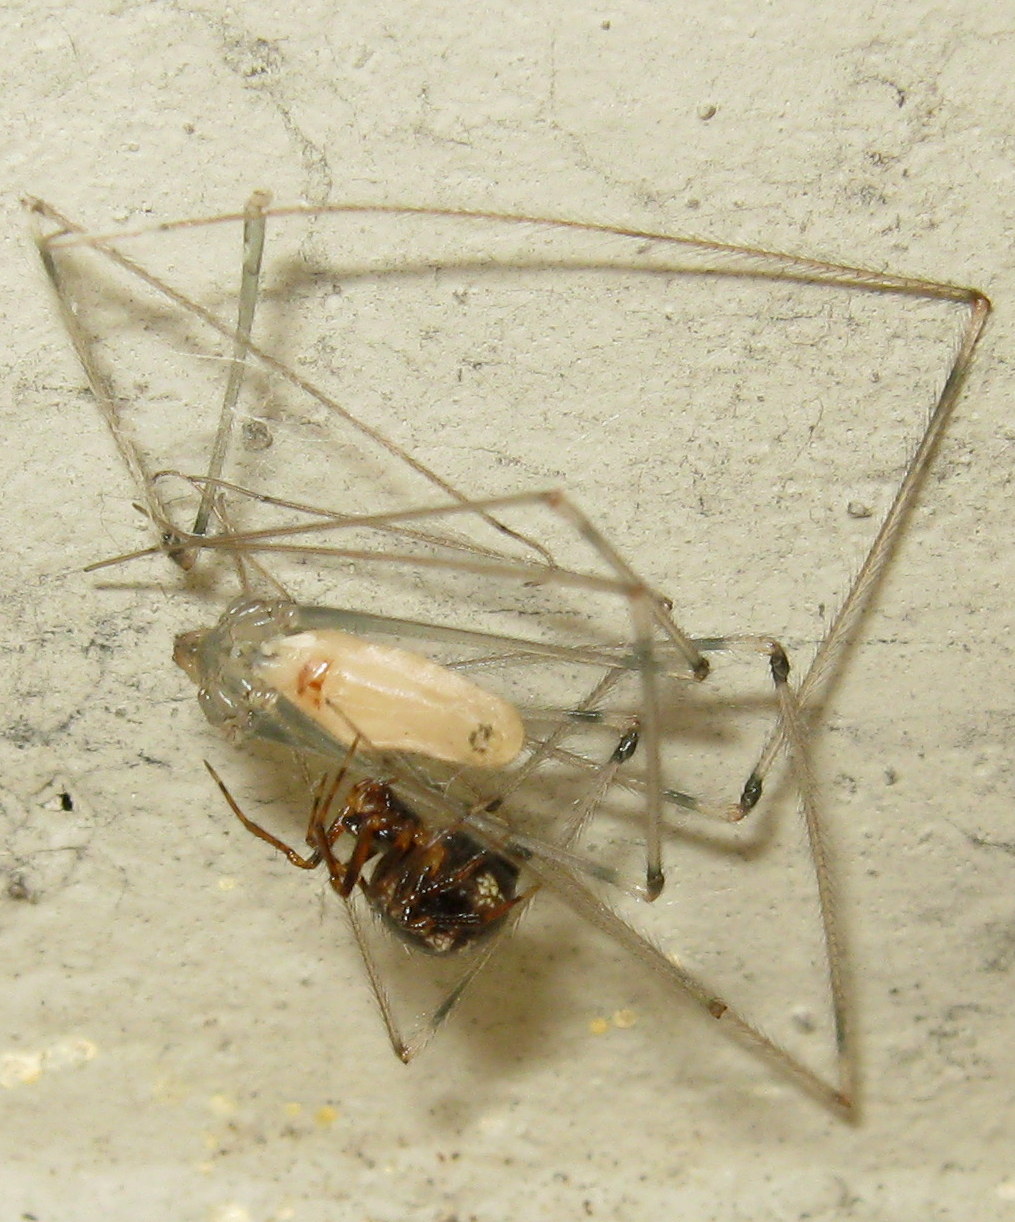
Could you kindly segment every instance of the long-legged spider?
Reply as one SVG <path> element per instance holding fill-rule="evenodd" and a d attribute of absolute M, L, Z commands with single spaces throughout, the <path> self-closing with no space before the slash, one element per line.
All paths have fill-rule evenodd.
<path fill-rule="evenodd" d="M 889 562 L 967 372 L 990 306 L 977 291 L 752 249 L 623 228 L 489 213 L 360 205 L 273 208 L 257 193 L 243 214 L 180 222 L 117 234 L 89 234 L 41 201 L 32 201 L 42 256 L 87 380 L 161 538 L 138 555 L 166 552 L 187 569 L 198 555 L 223 556 L 238 570 L 244 598 L 287 625 L 254 643 L 233 638 L 234 607 L 200 637 L 205 660 L 189 664 L 209 717 L 238 736 L 272 738 L 343 768 L 354 743 L 359 784 L 384 786 L 416 848 L 473 842 L 503 873 L 516 870 L 552 892 L 834 1110 L 849 1114 L 855 1103 L 852 1039 L 842 947 L 810 753 L 811 722 Z M 732 633 L 694 639 L 678 623 L 674 599 L 641 574 L 568 492 L 506 488 L 476 496 L 447 480 L 418 452 L 443 440 L 413 437 L 411 412 L 405 412 L 406 440 L 394 439 L 301 373 L 302 353 L 312 351 L 342 373 L 355 358 L 333 338 L 356 308 L 381 357 L 397 330 L 370 315 L 392 280 L 451 278 L 449 300 L 464 308 L 478 284 L 514 273 L 522 284 L 499 315 L 498 328 L 547 274 L 553 287 L 543 325 L 553 325 L 558 280 L 614 285 L 614 305 L 631 284 L 722 283 L 735 305 L 755 287 L 849 297 L 851 323 L 872 300 L 921 302 L 965 312 L 959 340 L 920 437 L 849 588 L 795 687 L 787 652 L 774 636 Z M 829 1079 L 766 1036 L 699 975 L 681 966 L 614 909 L 613 891 L 631 863 L 594 844 L 606 826 L 638 830 L 646 901 L 664 889 L 664 849 L 677 818 L 695 815 L 735 824 L 756 806 L 785 747 L 813 866 L 835 1046 L 835 1072 Z M 338 632 L 413 644 L 439 669 L 473 672 L 478 686 L 521 714 L 525 740 L 517 755 L 486 771 L 456 748 L 436 751 L 422 732 L 400 744 L 398 703 L 385 703 L 371 732 L 363 733 L 361 706 L 327 688 L 333 654 L 301 662 L 289 687 L 264 671 L 292 637 Z M 227 386 L 213 441 L 153 465 L 139 442 L 145 422 L 126 424 L 127 397 L 116 389 L 98 336 L 143 315 L 134 359 L 168 335 L 192 371 L 200 355 L 227 363 Z M 729 799 L 705 799 L 671 778 L 679 708 L 710 673 L 715 655 L 765 659 L 774 706 L 754 761 Z M 241 220 L 246 231 L 237 323 L 172 285 L 171 271 L 140 262 L 121 248 L 153 236 L 204 234 Z M 415 1034 L 403 1038 L 361 920 L 356 932 L 394 1047 L 407 1060 L 431 1037 L 523 907 L 507 884 L 494 904 L 500 933 L 473 943 L 459 978 Z M 334 842 L 355 814 L 358 790 L 351 788 L 336 819 L 324 827 L 327 799 L 315 799 L 308 832 L 311 854 L 303 858 L 247 818 L 219 780 L 237 817 L 300 865 L 326 862 L 333 883 L 363 874 L 334 858 Z M 265 289 L 260 268 L 267 220 L 277 225 L 297 218 L 318 227 Z M 304 577 L 313 561 L 317 587 L 341 586 L 342 608 L 295 602 L 263 558 Z M 340 464 L 308 467 L 284 441 L 320 440 L 327 426 L 338 428 Z M 74 262 L 87 254 L 126 278 L 128 296 L 102 298 Z M 285 302 L 286 331 L 273 339 L 252 340 L 255 307 Z M 325 225 L 344 221 L 352 251 L 336 267 L 318 253 Z M 367 221 L 395 225 L 395 239 L 382 256 L 359 249 Z M 311 341 L 297 350 L 288 323 L 322 311 Z M 347 729 L 325 724 L 297 695 L 330 707 Z M 420 225 L 441 231 L 434 253 L 417 252 Z M 289 495 L 274 477 L 292 464 L 298 495 Z M 241 468 L 242 484 L 223 479 L 226 458 Z M 546 442 L 523 436 L 525 461 Z M 629 623 L 626 636 L 614 627 L 619 606 Z M 369 291 L 358 305 L 345 299 L 364 284 Z M 395 616 L 357 606 L 399 607 Z"/>

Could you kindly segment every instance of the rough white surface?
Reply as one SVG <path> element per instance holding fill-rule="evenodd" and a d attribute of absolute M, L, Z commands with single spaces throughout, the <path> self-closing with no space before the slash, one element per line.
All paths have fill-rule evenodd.
<path fill-rule="evenodd" d="M 0 1197 L 5 1217 L 211 1219 L 777 1218 L 998 1219 L 1015 1216 L 1011 1002 L 1015 949 L 1011 752 L 1012 422 L 1013 10 L 997 3 L 661 5 L 497 4 L 107 5 L 6 5 L 2 143 L 3 480 L 6 735 L 2 741 L 3 962 Z M 863 1060 L 865 1110 L 856 1130 L 832 1120 L 696 1023 L 666 1017 L 658 1000 L 554 910 L 531 922 L 441 1042 L 408 1071 L 390 1058 L 330 897 L 235 833 L 208 788 L 199 757 L 209 749 L 186 684 L 166 660 L 176 620 L 151 580 L 101 586 L 80 567 L 121 547 L 131 491 L 89 406 L 36 262 L 17 196 L 39 194 L 90 227 L 233 210 L 259 185 L 281 199 L 375 199 L 561 215 L 698 234 L 982 287 L 998 309 L 893 571 L 838 692 L 822 769 L 845 887 Z M 805 524 L 810 508 L 789 494 L 745 522 L 741 538 L 704 537 L 708 565 L 730 582 L 746 537 Z M 922 408 L 879 400 L 876 388 L 854 407 L 858 437 L 913 436 Z M 785 632 L 793 620 L 720 608 L 693 629 Z M 703 403 L 701 425 L 718 451 L 735 450 L 741 433 Z M 843 506 L 879 475 L 860 469 L 835 494 Z M 818 549 L 796 556 L 797 571 L 819 575 L 830 557 Z M 582 468 L 580 421 L 562 478 Z M 627 511 L 599 495 L 596 516 L 609 524 Z M 761 907 L 779 921 L 778 892 Z"/>

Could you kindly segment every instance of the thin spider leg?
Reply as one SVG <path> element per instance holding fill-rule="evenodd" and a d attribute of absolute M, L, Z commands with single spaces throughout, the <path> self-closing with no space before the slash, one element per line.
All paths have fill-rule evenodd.
<path fill-rule="evenodd" d="M 331 777 L 326 773 L 321 776 L 313 789 L 313 798 L 307 832 L 307 843 L 312 847 L 316 846 L 322 837 L 332 846 L 344 829 L 341 811 L 325 826 L 336 797 L 347 773 L 347 764 L 343 764 Z"/>
<path fill-rule="evenodd" d="M 498 796 L 501 803 L 508 799 L 546 760 L 555 758 L 563 739 L 581 723 L 580 717 L 577 722 L 561 720 L 552 726 L 549 735 L 534 740 L 532 753 L 522 766 L 507 779 Z M 579 714 L 590 712 L 605 698 L 621 676 L 621 672 L 608 669 L 578 705 L 576 710 Z"/>
<path fill-rule="evenodd" d="M 697 814 L 718 818 L 725 822 L 735 822 L 729 816 L 729 808 L 707 804 L 696 796 L 666 785 L 661 792 L 661 800 L 668 805 Z M 589 771 L 599 774 L 604 767 L 601 762 L 556 746 L 548 757 L 582 771 Z M 643 778 L 629 776 L 619 772 L 615 774 L 610 788 L 617 788 L 644 797 L 647 787 Z"/>
<path fill-rule="evenodd" d="M 36 243 L 42 264 L 53 291 L 62 323 L 69 338 L 101 416 L 109 431 L 118 452 L 140 495 L 144 498 L 144 512 L 154 522 L 167 521 L 169 517 L 168 507 L 160 500 L 146 463 L 137 445 L 122 426 L 115 395 L 109 380 L 94 357 L 91 343 L 78 318 L 51 247 L 51 237 L 41 233 L 38 222 L 41 215 L 60 224 L 63 232 L 84 233 L 83 229 L 62 216 L 58 217 L 45 206 L 32 207 Z M 175 547 L 175 532 L 171 531 L 162 535 L 159 549 L 175 559 L 182 556 Z"/>
<path fill-rule="evenodd" d="M 713 1018 L 719 1021 L 737 1041 L 749 1047 L 779 1072 L 816 1098 L 832 1111 L 849 1118 L 853 1115 L 854 1101 L 848 1089 L 848 1080 L 829 1082 L 764 1033 L 728 1004 L 712 986 L 665 954 L 600 900 L 585 884 L 558 861 L 546 861 L 527 844 L 516 841 L 510 829 L 495 817 L 477 813 L 469 824 L 483 833 L 489 843 L 524 861 L 528 870 L 542 886 L 565 901 L 573 911 L 627 950 L 658 977 L 691 998 Z"/>
<path fill-rule="evenodd" d="M 767 658 L 776 694 L 780 701 L 780 712 L 776 731 L 780 736 L 780 744 L 788 737 L 784 726 L 780 730 L 782 716 L 781 701 L 790 666 L 786 652 L 782 645 L 772 637 L 754 634 L 737 634 L 694 641 L 702 650 L 740 653 Z M 696 813 L 717 817 L 726 822 L 737 823 L 749 814 L 761 799 L 763 791 L 763 778 L 753 769 L 742 788 L 740 797 L 735 804 L 722 806 L 696 802 L 693 808 Z M 799 692 L 794 698 L 799 702 Z M 798 742 L 797 751 L 802 750 Z"/>
<path fill-rule="evenodd" d="M 315 788 L 306 840 L 309 845 L 320 849 L 321 857 L 333 860 L 328 855 L 337 838 L 344 829 L 343 818 L 344 810 L 340 810 L 329 825 L 324 827 L 339 790 L 344 782 L 361 743 L 361 739 L 357 736 L 350 745 L 341 764 L 329 780 L 327 772 L 321 776 Z"/>
<path fill-rule="evenodd" d="M 799 698 L 788 682 L 789 665 L 781 648 L 772 657 L 772 667 L 785 735 L 805 823 L 816 884 L 833 1020 L 839 1077 L 843 1091 L 851 1098 L 855 1092 L 856 1067 L 849 1010 L 848 957 L 838 920 L 833 871 L 830 867 L 826 834 L 820 817 L 816 784 L 810 762 L 806 730 L 802 724 Z"/>
<path fill-rule="evenodd" d="M 208 469 L 208 477 L 192 531 L 196 536 L 206 533 L 212 509 L 216 481 L 221 476 L 228 450 L 234 422 L 235 411 L 243 381 L 247 353 L 257 301 L 266 227 L 266 211 L 271 197 L 266 191 L 254 191 L 244 209 L 243 252 L 237 323 L 227 385 Z"/>
<path fill-rule="evenodd" d="M 249 818 L 242 810 L 220 776 L 209 762 L 205 759 L 204 764 L 231 809 L 245 828 L 252 834 L 270 845 L 283 854 L 292 865 L 302 869 L 313 869 L 320 865 L 322 858 L 320 850 L 316 849 L 310 855 L 305 857 L 281 840 Z"/>
<path fill-rule="evenodd" d="M 410 1040 L 404 1036 L 397 1021 L 384 983 L 384 979 L 363 929 L 363 921 L 351 900 L 346 900 L 346 909 L 374 998 L 378 1007 L 391 1047 L 402 1062 L 407 1064 L 423 1051 L 453 1012 L 472 983 L 499 948 L 502 940 L 510 936 L 528 903 L 528 898 L 519 897 L 520 901 L 507 916 L 504 923 L 475 953 L 466 970 Z"/>
<path fill-rule="evenodd" d="M 580 761 L 582 766 L 594 776 L 586 793 L 574 802 L 573 812 L 554 840 L 530 837 L 515 828 L 511 828 L 511 844 L 515 850 L 523 850 L 527 856 L 538 855 L 545 861 L 558 864 L 572 873 L 606 883 L 640 900 L 647 900 L 645 889 L 628 886 L 618 871 L 599 862 L 570 850 L 605 799 L 610 789 L 616 784 L 619 771 L 637 749 L 640 733 L 636 719 L 630 719 L 628 730 L 620 737 L 606 764 L 575 756 L 555 747 L 549 757 Z M 469 818 L 477 814 L 481 821 L 501 808 L 504 799 L 502 795 L 495 804 L 487 803 L 475 806 Z"/>
<path fill-rule="evenodd" d="M 820 814 L 817 785 L 810 764 L 807 730 L 802 718 L 799 695 L 789 684 L 790 663 L 783 645 L 771 638 L 746 635 L 715 639 L 718 647 L 767 656 L 779 708 L 779 722 L 788 751 L 801 811 L 803 815 L 816 886 L 840 1080 L 847 1094 L 853 1094 L 854 1059 L 848 1018 L 845 947 L 836 914 L 835 891 L 826 834 Z M 747 814 L 761 797 L 761 781 L 752 775 L 744 789 L 744 796 L 733 812 L 739 818 Z"/>
<path fill-rule="evenodd" d="M 181 530 L 178 537 L 189 547 L 214 551 L 241 548 L 261 554 L 311 558 L 327 558 L 444 570 L 448 569 L 496 577 L 511 577 L 537 585 L 548 583 L 577 586 L 606 593 L 623 593 L 627 587 L 624 580 L 575 571 L 558 566 L 507 558 L 501 561 L 481 559 L 467 560 L 457 556 L 449 558 L 416 553 L 380 552 L 362 548 L 346 548 L 323 545 L 310 546 L 268 541 L 273 535 L 290 533 L 284 529 L 277 531 L 227 533 L 210 536 L 197 536 Z M 89 571 L 164 552 L 163 547 L 155 546 L 88 565 Z M 498 504 L 546 503 L 547 497 L 557 494 L 536 493 L 495 499 Z M 469 504 L 460 507 L 463 512 L 474 512 Z M 476 501 L 480 514 L 484 512 L 484 503 Z M 162 520 L 155 516 L 156 524 Z"/>
<path fill-rule="evenodd" d="M 305 523 L 245 532 L 243 538 L 252 541 L 260 538 L 276 542 L 283 538 L 353 527 L 365 527 L 401 541 L 409 541 L 452 552 L 467 552 L 496 559 L 512 559 L 514 554 L 447 531 L 439 534 L 396 525 L 400 521 L 449 516 L 456 510 L 466 514 L 476 514 L 484 508 L 515 504 L 513 498 L 492 498 L 490 507 L 478 501 L 369 515 L 342 513 L 276 496 L 218 478 L 189 474 L 171 468 L 154 472 L 152 479 L 156 484 L 171 478 L 188 483 L 204 497 L 209 488 L 270 507 L 298 513 L 312 520 Z M 552 562 L 551 552 L 544 548 L 543 556 Z"/>
<path fill-rule="evenodd" d="M 928 280 L 705 239 L 557 217 L 538 217 L 491 211 L 440 208 L 393 204 L 335 204 L 279 205 L 266 210 L 268 217 L 374 216 L 432 218 L 540 230 L 580 236 L 594 235 L 634 240 L 639 261 L 616 257 L 607 260 L 580 255 L 560 259 L 559 266 L 586 269 L 634 267 L 664 274 L 692 272 L 749 279 L 798 282 L 947 301 L 967 302 L 969 290 Z M 48 246 L 61 249 L 86 245 L 106 250 L 112 243 L 152 234 L 233 224 L 244 219 L 244 213 L 226 213 L 211 217 L 191 218 L 102 233 L 87 232 L 66 220 L 52 205 L 32 196 L 22 201 L 29 211 L 58 225 L 58 230 L 43 239 Z M 690 262 L 678 264 L 674 255 L 660 259 L 659 251 L 678 252 Z M 545 259 L 532 265 L 545 266 Z"/>
<path fill-rule="evenodd" d="M 666 632 L 669 644 L 681 652 L 693 677 L 703 681 L 709 673 L 709 663 L 671 618 L 667 601 L 651 590 L 581 510 L 562 491 L 547 495 L 546 505 L 569 523 L 626 585 L 624 592 L 628 600 L 634 641 L 634 654 L 640 676 L 642 701 L 639 718 L 646 786 L 645 803 L 646 899 L 653 900 L 661 893 L 665 880 L 662 865 L 662 782 L 659 677 L 661 669 L 654 640 L 654 629 L 659 627 Z"/>
<path fill-rule="evenodd" d="M 627 728 L 621 736 L 606 765 L 598 768 L 594 784 L 581 801 L 577 803 L 571 815 L 565 824 L 560 840 L 562 845 L 569 845 L 579 839 L 595 813 L 602 805 L 608 792 L 614 785 L 622 765 L 629 760 L 637 748 L 640 736 L 640 724 L 637 718 L 630 718 Z"/>
<path fill-rule="evenodd" d="M 275 577 L 267 567 L 261 563 L 255 555 L 242 549 L 233 549 L 228 552 L 229 561 L 235 566 L 239 585 L 244 594 L 251 595 L 258 586 L 267 589 L 286 600 L 292 600 L 289 591 Z M 226 509 L 224 496 L 216 490 L 211 499 L 210 513 L 213 513 L 225 533 L 232 533 L 234 529 Z M 188 553 L 181 553 L 178 549 L 172 558 L 180 563 L 179 556 L 185 554 L 189 557 L 189 563 L 180 566 L 190 569 L 195 561 L 197 552 L 193 550 Z M 255 574 L 257 581 L 252 580 L 251 574 Z M 195 537 L 199 534 L 195 530 Z"/>
<path fill-rule="evenodd" d="M 953 289 L 954 299 L 968 305 L 970 313 L 951 367 L 916 450 L 909 461 L 903 478 L 865 558 L 797 690 L 797 698 L 801 712 L 806 718 L 812 705 L 818 705 L 833 679 L 844 650 L 869 607 L 895 552 L 901 531 L 918 496 L 925 476 L 960 395 L 970 369 L 974 353 L 992 308 L 989 298 L 975 289 Z M 752 777 L 761 783 L 773 764 L 785 734 L 785 720 L 773 730 L 752 771 Z"/>

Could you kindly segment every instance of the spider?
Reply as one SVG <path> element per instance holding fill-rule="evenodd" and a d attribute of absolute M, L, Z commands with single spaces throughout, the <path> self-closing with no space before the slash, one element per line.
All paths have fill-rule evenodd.
<path fill-rule="evenodd" d="M 432 830 L 385 782 L 375 779 L 358 780 L 345 794 L 340 811 L 328 820 L 347 769 L 341 768 L 327 786 L 322 783 L 312 803 L 306 841 L 313 851 L 305 857 L 257 824 L 244 813 L 213 767 L 205 764 L 232 810 L 246 829 L 279 850 L 294 867 L 314 870 L 324 861 L 331 885 L 343 899 L 348 899 L 357 883 L 373 909 L 396 935 L 414 947 L 435 955 L 448 955 L 489 936 L 501 926 L 514 907 L 528 897 L 516 894 L 519 869 L 507 856 L 490 851 L 462 828 Z M 356 841 L 347 862 L 339 862 L 334 853 L 334 842 L 344 832 Z M 378 857 L 368 878 L 364 872 L 368 862 Z"/>
<path fill-rule="evenodd" d="M 426 952 L 464 961 L 460 977 L 415 1034 L 400 1033 L 362 923 L 353 922 L 392 1045 L 405 1061 L 425 1046 L 537 889 L 544 886 L 833 1111 L 852 1115 L 856 1095 L 844 956 L 810 750 L 811 721 L 894 552 L 912 504 L 959 395 L 990 308 L 978 291 L 754 249 L 627 228 L 481 212 L 365 205 L 275 208 L 257 192 L 243 213 L 114 234 L 90 234 L 42 201 L 31 201 L 42 259 L 88 382 L 158 534 L 157 544 L 106 563 L 164 553 L 187 571 L 201 558 L 223 557 L 239 578 L 240 594 L 214 627 L 179 637 L 175 657 L 197 681 L 205 714 L 234 738 L 272 739 L 339 771 L 315 790 L 303 856 L 249 818 L 212 768 L 212 775 L 240 822 L 303 869 L 325 863 L 332 887 L 352 901 L 358 888 L 385 923 Z M 732 293 L 760 285 L 953 307 L 964 315 L 959 342 L 922 434 L 853 580 L 798 683 L 792 683 L 789 653 L 774 636 L 750 633 L 692 637 L 676 619 L 673 599 L 639 571 L 566 490 L 467 492 L 449 481 L 407 441 L 396 440 L 303 375 L 298 361 L 253 338 L 256 311 L 282 299 L 299 323 L 321 307 L 329 314 L 309 345 L 346 371 L 332 334 L 348 317 L 347 284 L 384 293 L 387 276 L 461 275 L 446 309 L 465 303 L 487 276 L 512 269 L 531 277 L 614 283 L 619 301 L 625 283 L 719 281 Z M 806 829 L 825 953 L 836 1062 L 830 1079 L 765 1035 L 700 974 L 685 968 L 619 914 L 612 896 L 625 885 L 625 865 L 588 848 L 610 816 L 639 832 L 643 882 L 632 888 L 643 908 L 664 891 L 664 848 L 676 817 L 691 814 L 734 825 L 755 809 L 784 750 Z M 137 438 L 145 423 L 125 423 L 125 395 L 117 390 L 81 300 L 91 292 L 73 260 L 89 254 L 146 295 L 147 333 L 163 331 L 171 311 L 174 344 L 194 361 L 198 332 L 229 345 L 227 382 L 214 441 L 155 469 Z M 672 710 L 709 678 L 717 655 L 764 662 L 774 706 L 760 747 L 733 800 L 707 799 L 671 779 Z M 122 249 L 149 236 L 192 235 L 241 221 L 244 232 L 237 321 L 231 322 Z M 268 290 L 261 274 L 266 227 L 293 221 L 352 224 L 352 253 L 337 271 L 319 255 L 317 229 Z M 365 224 L 387 222 L 447 228 L 434 253 L 418 256 L 404 235 L 379 257 L 366 251 Z M 340 464 L 308 467 L 292 422 L 301 411 L 316 438 L 327 423 L 341 429 Z M 333 606 L 295 598 L 266 562 L 304 576 L 313 563 L 342 591 Z M 525 597 L 540 599 L 543 630 L 516 631 Z M 238 609 L 271 625 L 267 635 L 237 638 Z M 259 487 L 222 478 L 229 458 L 262 477 Z M 436 600 L 478 610 L 450 623 L 432 611 Z M 601 628 L 601 606 L 627 618 L 627 636 Z M 292 467 L 300 493 L 289 495 L 265 475 Z M 415 692 L 399 703 L 397 674 L 410 674 Z M 341 862 L 335 846 L 344 832 L 354 845 Z M 244 393 L 273 410 L 241 409 Z M 564 301 L 551 292 L 546 327 Z M 115 309 L 94 323 L 123 324 Z M 368 331 L 375 297 L 361 306 Z M 556 810 L 548 831 L 537 815 Z M 321 508 L 337 495 L 347 509 Z"/>

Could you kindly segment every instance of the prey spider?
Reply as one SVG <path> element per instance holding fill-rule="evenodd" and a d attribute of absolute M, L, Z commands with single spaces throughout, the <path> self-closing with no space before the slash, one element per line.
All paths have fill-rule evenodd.
<path fill-rule="evenodd" d="M 358 883 L 367 899 L 395 935 L 430 954 L 450 954 L 495 932 L 514 907 L 526 897 L 515 894 L 519 869 L 508 856 L 492 852 L 460 826 L 436 835 L 412 809 L 398 797 L 390 785 L 370 778 L 357 782 L 344 797 L 341 809 L 331 818 L 331 810 L 347 770 L 341 767 L 327 786 L 320 784 L 313 800 L 306 840 L 312 851 L 304 856 L 249 819 L 210 764 L 205 764 L 227 802 L 247 830 L 283 853 L 292 865 L 311 870 L 325 862 L 332 887 L 347 901 Z M 340 862 L 335 855 L 334 843 L 343 832 L 352 836 L 356 844 L 347 861 Z M 364 870 L 373 857 L 379 858 L 368 878 Z"/>
<path fill-rule="evenodd" d="M 110 563 L 165 553 L 187 572 L 200 560 L 238 577 L 239 592 L 214 627 L 180 637 L 176 658 L 197 682 L 205 715 L 234 739 L 273 740 L 338 772 L 315 787 L 304 855 L 248 816 L 214 769 L 212 773 L 235 816 L 303 869 L 325 863 L 332 887 L 349 900 L 356 936 L 395 1051 L 407 1061 L 430 1039 L 539 888 L 550 892 L 832 1110 L 849 1116 L 855 1107 L 854 1054 L 843 948 L 811 754 L 814 721 L 890 559 L 960 391 L 990 307 L 978 291 L 753 249 L 618 227 L 478 212 L 366 205 L 275 208 L 258 192 L 243 213 L 105 234 L 89 233 L 46 204 L 31 200 L 41 255 L 87 380 L 159 539 Z M 783 632 L 692 635 L 680 625 L 704 612 L 688 605 L 694 565 L 668 578 L 665 529 L 647 562 L 631 563 L 615 532 L 631 544 L 645 482 L 674 453 L 690 505 L 709 429 L 664 405 L 672 389 L 646 355 L 677 335 L 676 367 L 694 337 L 710 352 L 726 326 L 695 304 L 694 291 L 719 287 L 730 318 L 772 310 L 808 356 L 839 318 L 846 338 L 863 324 L 883 327 L 900 302 L 915 316 L 919 337 L 950 345 L 941 386 L 921 367 L 916 393 L 931 405 L 852 580 L 794 684 Z M 803 812 L 831 1016 L 833 1069 L 821 1072 L 768 1036 L 718 989 L 643 933 L 648 913 L 672 901 L 671 845 L 695 839 L 698 825 L 736 826 L 769 792 Z M 406 939 L 454 964 L 455 977 L 414 1032 L 403 1033 L 384 978 L 382 940 L 355 902 L 363 899 Z M 603 432 L 603 471 L 625 466 L 628 513 L 607 528 L 578 505 L 589 484 L 588 461 L 566 491 L 519 479 L 566 459 L 576 416 L 559 399 L 576 392 L 585 423 Z M 393 371 L 424 400 L 431 377 L 450 387 L 497 366 L 503 411 L 417 420 L 413 402 L 386 400 L 381 386 Z M 552 400 L 534 431 L 512 430 L 513 385 L 539 369 L 540 342 L 561 331 L 572 360 L 546 391 Z M 697 706 L 695 693 L 711 687 L 716 658 L 767 671 L 766 691 Z M 469 455 L 502 455 L 466 488 L 439 473 L 464 419 L 474 428 Z M 226 256 L 186 249 L 240 223 L 245 231 L 238 303 L 229 317 Z M 764 582 L 777 583 L 783 574 L 769 532 L 753 532 L 734 504 L 719 527 L 748 540 Z M 727 738 L 757 742 L 733 792 L 702 798 Z M 815 488 L 840 441 L 810 456 L 825 410 L 821 391 L 787 481 L 810 464 Z M 227 382 L 216 421 L 166 425 L 166 402 L 212 402 L 221 369 Z M 583 399 L 584 355 L 620 350 L 622 375 Z M 263 269 L 266 224 L 301 227 L 294 251 Z M 815 369 L 837 389 L 849 362 L 836 350 L 814 355 Z M 436 876 L 456 895 L 399 919 Z M 731 579 L 738 611 L 749 603 L 751 585 L 739 570 Z M 142 382 L 128 390 L 120 381 L 125 360 L 145 369 Z M 734 409 L 754 443 L 759 429 L 738 393 Z M 181 262 L 204 283 L 184 291 L 173 284 Z M 302 372 L 312 362 L 331 374 L 334 392 Z M 764 369 L 757 330 L 745 351 Z M 354 843 L 345 861 L 336 852 L 343 831 Z M 787 455 L 788 417 L 773 450 Z M 399 694 L 398 674 L 412 675 L 411 695 Z M 874 515 L 864 504 L 849 511 L 854 522 Z M 707 515 L 708 482 L 695 495 Z M 749 729 L 728 729 L 733 710 Z M 732 484 L 745 497 L 750 473 Z"/>

